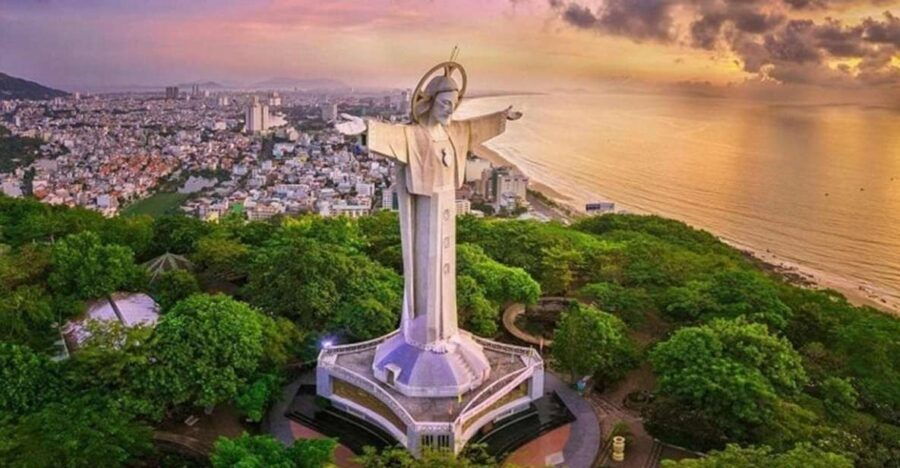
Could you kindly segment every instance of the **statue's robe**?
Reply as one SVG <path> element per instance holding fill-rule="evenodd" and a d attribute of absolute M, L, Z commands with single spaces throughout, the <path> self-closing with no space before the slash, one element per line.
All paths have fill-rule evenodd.
<path fill-rule="evenodd" d="M 405 285 L 401 327 L 408 343 L 425 348 L 434 348 L 439 351 L 443 342 L 457 334 L 456 283 L 455 190 L 464 184 L 466 158 L 471 148 L 505 131 L 506 115 L 504 111 L 469 119 L 452 121 L 446 128 L 449 140 L 434 140 L 427 129 L 418 124 L 398 125 L 375 121 L 367 121 L 367 145 L 369 150 L 402 163 L 397 172 L 397 190 L 399 202 Z"/>

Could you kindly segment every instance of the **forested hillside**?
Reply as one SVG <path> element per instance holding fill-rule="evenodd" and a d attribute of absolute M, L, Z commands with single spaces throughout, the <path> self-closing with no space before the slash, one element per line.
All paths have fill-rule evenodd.
<path fill-rule="evenodd" d="M 34 201 L 0 197 L 0 381 L 0 457 L 14 466 L 34 466 L 35 460 L 71 459 L 73 466 L 122 464 L 155 458 L 150 429 L 198 408 L 232 403 L 246 419 L 258 421 L 285 381 L 287 364 L 313 359 L 323 338 L 345 343 L 373 338 L 397 327 L 402 291 L 400 239 L 396 215 L 387 211 L 360 219 L 305 217 L 249 222 L 234 218 L 213 225 L 183 216 L 105 218 L 87 210 L 47 206 Z M 770 275 L 712 235 L 664 218 L 628 215 L 607 215 L 582 220 L 573 225 L 461 217 L 458 222 L 458 300 L 461 325 L 477 334 L 498 337 L 501 306 L 514 302 L 534 303 L 540 295 L 567 295 L 580 300 L 559 319 L 549 366 L 564 376 L 588 372 L 610 386 L 629 369 L 649 362 L 656 381 L 652 400 L 645 409 L 646 426 L 660 439 L 702 451 L 721 449 L 731 442 L 756 449 L 730 449 L 712 457 L 781 460 L 805 456 L 868 467 L 900 466 L 900 321 L 869 308 L 852 306 L 836 292 L 801 289 Z M 148 292 L 163 308 L 156 328 L 99 326 L 87 344 L 67 360 L 52 361 L 59 325 L 83 312 L 85 302 L 122 290 Z M 168 252 L 186 256 L 196 268 L 165 273 L 152 280 L 142 263 Z M 251 439 L 235 439 L 220 446 L 240 455 Z M 600 331 L 583 339 L 577 337 L 588 326 Z"/>

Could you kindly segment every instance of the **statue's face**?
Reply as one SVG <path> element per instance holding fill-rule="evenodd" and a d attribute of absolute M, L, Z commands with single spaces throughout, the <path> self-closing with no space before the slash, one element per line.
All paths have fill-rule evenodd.
<path fill-rule="evenodd" d="M 458 101 L 458 92 L 454 91 L 438 93 L 431 108 L 431 118 L 435 121 L 443 125 L 449 125 L 452 115 Z"/>

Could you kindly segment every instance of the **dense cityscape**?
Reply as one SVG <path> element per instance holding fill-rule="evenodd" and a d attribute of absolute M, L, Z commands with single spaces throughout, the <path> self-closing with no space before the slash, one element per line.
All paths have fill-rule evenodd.
<path fill-rule="evenodd" d="M 234 212 L 251 220 L 263 220 L 279 214 L 362 215 L 381 209 L 396 209 L 396 195 L 392 193 L 393 163 L 367 153 L 357 140 L 345 138 L 332 128 L 342 112 L 401 122 L 409 112 L 409 91 L 353 93 L 350 89 L 330 92 L 301 91 L 213 92 L 193 84 L 187 91 L 172 85 L 155 93 L 132 93 L 89 95 L 74 94 L 46 101 L 0 100 L 6 126 L 13 136 L 38 139 L 41 143 L 35 157 L 11 162 L 0 168 L 0 193 L 13 197 L 30 195 L 47 204 L 86 207 L 111 217 L 124 211 L 139 213 L 144 209 L 180 211 L 212 222 Z M 458 213 L 468 213 L 473 205 L 497 213 L 525 213 L 528 179 L 513 169 L 493 168 L 483 163 L 470 170 L 470 184 L 459 193 Z"/>

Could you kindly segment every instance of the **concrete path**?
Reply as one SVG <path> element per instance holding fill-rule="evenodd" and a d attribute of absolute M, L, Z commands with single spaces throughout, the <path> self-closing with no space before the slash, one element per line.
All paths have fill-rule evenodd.
<path fill-rule="evenodd" d="M 309 373 L 305 374 L 300 378 L 293 380 L 289 385 L 285 386 L 280 399 L 272 405 L 262 425 L 264 432 L 267 432 L 286 445 L 291 445 L 295 438 L 292 427 L 292 421 L 285 416 L 288 407 L 291 403 L 301 384 L 305 384 L 314 383 L 314 371 L 310 379 Z"/>
<path fill-rule="evenodd" d="M 571 424 L 571 436 L 563 449 L 564 465 L 571 468 L 589 468 L 593 466 L 599 452 L 602 440 L 599 421 L 593 408 L 589 402 L 583 398 L 558 377 L 550 372 L 545 372 L 545 394 L 555 390 L 571 412 L 576 416 L 576 420 Z"/>

